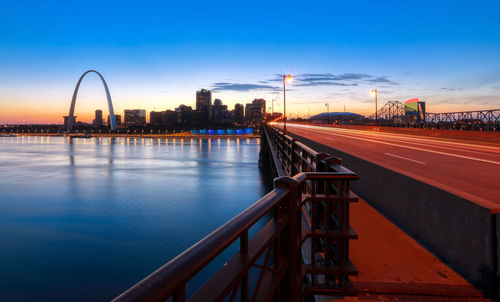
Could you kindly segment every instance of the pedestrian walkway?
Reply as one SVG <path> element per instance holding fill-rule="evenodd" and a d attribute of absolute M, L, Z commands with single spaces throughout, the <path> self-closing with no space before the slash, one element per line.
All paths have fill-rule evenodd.
<path fill-rule="evenodd" d="M 358 275 L 351 278 L 359 294 L 356 298 L 343 298 L 347 301 L 369 300 L 384 301 L 487 301 L 483 294 L 445 264 L 379 213 L 364 201 L 351 205 L 351 226 L 359 235 L 359 239 L 350 242 L 350 258 L 358 271 Z"/>

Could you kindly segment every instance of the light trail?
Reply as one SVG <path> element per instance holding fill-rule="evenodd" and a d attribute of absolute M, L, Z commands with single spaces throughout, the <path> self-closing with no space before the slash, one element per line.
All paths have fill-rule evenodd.
<path fill-rule="evenodd" d="M 422 148 L 387 142 L 374 139 L 342 134 L 330 131 L 319 130 L 315 129 L 310 129 L 310 131 L 320 134 L 329 134 L 344 137 L 349 139 L 353 139 L 372 142 L 375 143 L 388 145 L 403 148 L 420 151 L 443 155 L 448 156 L 471 160 L 500 165 L 500 162 L 491 160 L 483 159 L 475 157 L 468 156 L 439 151 Z"/>

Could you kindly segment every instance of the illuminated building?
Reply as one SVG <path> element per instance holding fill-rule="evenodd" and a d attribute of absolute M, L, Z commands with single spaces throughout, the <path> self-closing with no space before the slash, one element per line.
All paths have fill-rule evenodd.
<path fill-rule="evenodd" d="M 124 121 L 125 125 L 130 126 L 130 125 L 139 126 L 144 126 L 146 123 L 146 111 L 142 109 L 135 109 L 129 110 L 131 109 L 128 109 L 124 110 Z"/>

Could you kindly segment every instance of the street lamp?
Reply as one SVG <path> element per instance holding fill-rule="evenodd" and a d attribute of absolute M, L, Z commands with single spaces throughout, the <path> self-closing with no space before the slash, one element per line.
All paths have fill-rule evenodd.
<path fill-rule="evenodd" d="M 378 94 L 377 89 L 373 89 L 375 90 L 371 90 L 371 94 L 375 96 L 375 117 L 376 125 L 378 125 L 378 115 L 377 113 L 378 109 L 377 102 Z"/>
<path fill-rule="evenodd" d="M 283 83 L 284 101 L 284 114 L 283 112 L 284 120 L 284 130 L 286 133 L 286 119 L 287 121 L 286 112 L 286 90 L 285 86 L 287 81 L 290 85 L 293 81 L 293 79 L 291 75 L 289 75 L 283 74 Z"/>

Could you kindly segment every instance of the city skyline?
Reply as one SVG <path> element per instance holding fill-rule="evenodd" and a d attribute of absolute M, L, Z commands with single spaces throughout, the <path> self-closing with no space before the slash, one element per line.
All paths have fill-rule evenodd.
<path fill-rule="evenodd" d="M 251 5 L 221 2 L 216 4 L 196 3 L 174 4 L 149 2 L 137 7 L 131 3 L 121 3 L 119 9 L 114 3 L 100 4 L 95 3 L 58 5 L 50 2 L 43 5 L 28 1 L 24 5 L 7 3 L 0 14 L 0 108 L 0 123 L 61 123 L 61 116 L 67 115 L 72 92 L 80 74 L 89 69 L 96 69 L 106 77 L 117 113 L 129 108 L 145 108 L 148 112 L 173 109 L 180 104 L 195 107 L 195 91 L 205 88 L 231 108 L 237 103 L 244 104 L 254 99 L 263 98 L 269 102 L 276 97 L 275 111 L 282 111 L 282 73 L 295 75 L 295 83 L 287 87 L 287 112 L 305 116 L 324 112 L 326 102 L 330 104 L 330 111 L 346 111 L 367 115 L 374 113 L 374 101 L 369 90 L 379 89 L 379 108 L 388 100 L 404 101 L 413 97 L 425 101 L 429 112 L 495 109 L 500 106 L 500 3 L 486 0 L 479 5 L 472 1 L 458 3 L 447 1 L 436 3 L 421 1 L 417 4 L 392 3 L 376 4 L 366 1 L 351 3 L 318 2 L 316 6 L 305 7 L 292 1 L 285 4 L 256 2 Z M 105 96 L 98 78 L 92 74 L 82 84 L 75 113 L 81 121 L 92 121 L 94 109 L 101 109 L 106 117 Z"/>

